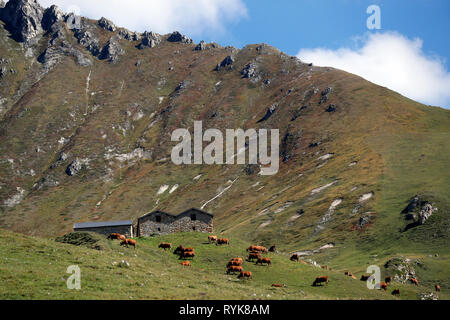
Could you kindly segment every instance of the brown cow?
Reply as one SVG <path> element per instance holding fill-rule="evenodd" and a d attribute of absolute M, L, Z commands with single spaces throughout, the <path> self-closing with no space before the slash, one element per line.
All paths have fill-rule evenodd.
<path fill-rule="evenodd" d="M 191 248 L 186 248 L 181 245 L 179 246 L 175 249 L 173 253 L 176 254 L 181 254 L 185 252 L 194 251 L 194 248 L 190 247 Z"/>
<path fill-rule="evenodd" d="M 393 277 L 389 276 L 385 278 L 385 282 L 388 283 L 392 283 L 392 278 Z"/>
<path fill-rule="evenodd" d="M 438 284 L 436 284 L 435 287 L 436 292 L 440 292 L 440 285 Z"/>
<path fill-rule="evenodd" d="M 346 271 L 345 270 L 344 275 L 349 276 L 350 276 L 350 272 Z"/>
<path fill-rule="evenodd" d="M 229 239 L 225 238 L 220 238 L 222 239 L 217 239 L 216 245 L 229 245 Z"/>
<path fill-rule="evenodd" d="M 320 284 L 325 282 L 325 284 L 328 284 L 329 280 L 328 281 L 328 276 L 320 276 L 322 277 L 317 277 L 314 281 L 312 285 L 315 286 L 317 286 L 320 282 Z"/>
<path fill-rule="evenodd" d="M 246 249 L 247 252 L 251 251 L 249 252 L 257 251 L 256 248 L 257 246 L 252 245 L 250 246 Z"/>
<path fill-rule="evenodd" d="M 216 242 L 217 242 L 218 239 L 217 236 L 211 235 L 209 236 L 208 237 L 208 241 L 209 243 Z"/>
<path fill-rule="evenodd" d="M 165 250 L 167 249 L 171 249 L 172 248 L 172 244 L 171 243 L 167 243 L 163 242 L 164 243 L 160 243 L 158 247 L 159 248 L 161 248 Z"/>
<path fill-rule="evenodd" d="M 299 255 L 297 254 L 293 254 L 290 259 L 292 261 L 297 261 L 297 263 L 300 259 Z"/>
<path fill-rule="evenodd" d="M 349 275 L 351 278 L 356 280 L 357 279 L 356 276 L 352 275 L 354 274 L 349 274 Z"/>
<path fill-rule="evenodd" d="M 269 258 L 265 258 L 262 257 L 258 258 L 256 264 L 255 262 L 256 266 L 258 264 L 264 265 L 263 264 L 271 265 L 271 259 Z"/>
<path fill-rule="evenodd" d="M 136 250 L 136 241 L 131 239 L 127 239 L 123 240 L 120 244 L 121 245 L 126 245 L 127 248 L 130 245 L 134 247 Z"/>
<path fill-rule="evenodd" d="M 283 284 L 274 284 L 270 285 L 273 287 L 277 287 L 282 288 L 280 287 L 285 287 L 285 285 Z"/>
<path fill-rule="evenodd" d="M 190 267 L 191 266 L 191 262 L 189 261 L 184 261 L 179 264 L 183 266 Z"/>
<path fill-rule="evenodd" d="M 247 271 L 241 271 L 238 277 L 238 279 L 243 278 L 252 279 L 252 273 L 250 271 L 246 272 Z"/>
<path fill-rule="evenodd" d="M 360 279 L 362 281 L 367 281 L 370 277 L 370 275 L 362 275 Z"/>
<path fill-rule="evenodd" d="M 238 272 L 242 272 L 243 270 L 244 269 L 240 266 L 231 266 L 227 268 L 227 274 Z"/>
<path fill-rule="evenodd" d="M 257 246 L 251 245 L 251 246 L 247 248 L 247 253 L 248 251 L 252 252 L 256 252 L 267 253 L 268 251 L 266 247 L 262 246 Z"/>
<path fill-rule="evenodd" d="M 230 260 L 230 262 L 234 261 L 243 263 L 243 259 L 239 257 L 240 258 L 234 258 Z"/>
<path fill-rule="evenodd" d="M 395 289 L 392 291 L 392 295 L 396 295 L 399 296 L 400 294 L 400 289 Z"/>
<path fill-rule="evenodd" d="M 386 291 L 388 287 L 387 283 L 384 282 L 380 282 L 380 289 L 382 289 Z"/>
<path fill-rule="evenodd" d="M 328 270 L 328 269 L 327 265 L 324 265 L 320 267 L 323 269 L 326 270 Z"/>
<path fill-rule="evenodd" d="M 229 261 L 227 265 L 227 267 L 236 266 L 242 266 L 243 262 L 241 261 L 235 260 L 231 260 L 233 261 Z"/>
<path fill-rule="evenodd" d="M 256 260 L 260 258 L 262 256 L 258 253 L 250 253 L 247 260 L 250 261 Z"/>
<path fill-rule="evenodd" d="M 418 286 L 418 280 L 415 278 L 411 278 L 410 281 L 417 286 Z"/>
<path fill-rule="evenodd" d="M 191 258 L 192 260 L 195 256 L 195 252 L 193 251 L 186 251 L 180 254 L 180 258 L 178 259 L 186 259 Z"/>
<path fill-rule="evenodd" d="M 276 252 L 276 246 L 274 245 L 270 247 L 268 251 L 271 252 Z"/>
<path fill-rule="evenodd" d="M 118 233 L 111 233 L 107 238 L 107 239 L 116 240 L 122 240 L 122 241 L 126 239 L 126 237 L 125 236 Z"/>

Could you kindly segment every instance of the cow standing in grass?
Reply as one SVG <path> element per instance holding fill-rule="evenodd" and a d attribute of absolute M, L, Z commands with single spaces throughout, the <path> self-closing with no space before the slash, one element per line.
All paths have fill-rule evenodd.
<path fill-rule="evenodd" d="M 136 248 L 136 241 L 131 239 L 127 239 L 123 240 L 120 244 L 121 246 L 124 245 L 128 248 L 129 245 L 133 246 L 135 250 Z"/>
<path fill-rule="evenodd" d="M 315 286 L 319 285 L 317 284 L 321 284 L 323 283 L 328 284 L 329 280 L 328 281 L 328 276 L 320 276 L 322 277 L 317 277 L 314 281 L 312 285 Z"/>

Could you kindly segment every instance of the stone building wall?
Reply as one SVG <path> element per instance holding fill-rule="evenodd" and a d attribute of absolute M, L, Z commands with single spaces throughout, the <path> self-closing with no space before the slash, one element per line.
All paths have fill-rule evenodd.
<path fill-rule="evenodd" d="M 196 213 L 196 220 L 192 220 L 190 214 L 175 217 L 167 216 L 162 216 L 161 222 L 157 222 L 154 215 L 141 218 L 138 222 L 138 236 L 149 236 L 153 234 L 166 234 L 178 232 L 188 232 L 192 231 L 209 233 L 213 233 L 213 217 Z"/>
<path fill-rule="evenodd" d="M 76 231 L 83 232 L 93 232 L 105 235 L 109 235 L 112 233 L 119 233 L 124 235 L 128 238 L 130 238 L 134 236 L 132 230 L 133 232 L 133 230 L 132 226 L 108 226 L 104 227 L 84 228 L 78 228 L 74 229 L 75 233 Z"/>

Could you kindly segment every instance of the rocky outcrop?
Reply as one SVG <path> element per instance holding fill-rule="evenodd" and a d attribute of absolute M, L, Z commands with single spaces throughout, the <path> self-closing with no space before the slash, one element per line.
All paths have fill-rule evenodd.
<path fill-rule="evenodd" d="M 323 103 L 327 102 L 329 98 L 329 94 L 332 92 L 332 88 L 331 87 L 327 87 L 326 89 L 321 92 L 321 96 L 319 101 L 319 105 L 321 105 Z"/>
<path fill-rule="evenodd" d="M 262 118 L 256 123 L 260 123 L 263 122 L 267 120 L 273 115 L 275 111 L 278 106 L 277 104 L 273 104 L 268 108 L 266 113 L 263 118 Z"/>
<path fill-rule="evenodd" d="M 216 66 L 215 71 L 219 71 L 223 69 L 227 69 L 228 70 L 232 69 L 233 65 L 233 64 L 235 60 L 232 56 L 227 56 L 223 61 Z"/>
<path fill-rule="evenodd" d="M 103 17 L 99 20 L 98 21 L 98 25 L 102 28 L 106 30 L 111 32 L 115 32 L 117 28 L 116 27 L 113 22 Z"/>
<path fill-rule="evenodd" d="M 63 12 L 55 5 L 50 6 L 52 7 L 47 8 L 44 12 L 42 20 L 42 25 L 43 29 L 47 31 L 51 29 L 54 25 L 56 23 L 63 20 L 63 16 L 64 16 Z"/>
<path fill-rule="evenodd" d="M 95 56 L 97 56 L 100 52 L 99 39 L 94 35 L 93 31 L 86 28 L 82 28 L 84 29 L 76 30 L 74 34 L 74 35 L 77 39 L 80 44 L 82 45 Z"/>
<path fill-rule="evenodd" d="M 258 68 L 257 64 L 253 63 L 248 63 L 241 72 L 242 78 L 246 78 L 251 80 L 253 82 L 257 82 L 261 80 L 261 77 L 258 72 Z"/>
<path fill-rule="evenodd" d="M 112 37 L 108 42 L 103 48 L 99 56 L 99 59 L 104 60 L 108 60 L 109 62 L 116 63 L 118 60 L 119 56 L 124 55 L 125 53 L 124 49 L 121 47 L 115 37 Z"/>
<path fill-rule="evenodd" d="M 42 27 L 42 21 L 44 13 L 44 10 L 36 0 L 10 0 L 0 12 L 0 19 L 4 21 L 7 29 L 11 32 L 12 37 L 17 41 L 26 43 L 27 44 L 32 44 L 36 43 L 45 30 Z"/>
<path fill-rule="evenodd" d="M 432 216 L 433 212 L 437 211 L 437 208 L 433 207 L 433 205 L 426 200 L 420 198 L 420 196 L 416 195 L 409 202 L 409 203 L 402 212 L 402 214 L 405 214 L 405 220 L 412 221 L 406 226 L 405 231 L 412 228 L 425 224 L 428 219 Z"/>
<path fill-rule="evenodd" d="M 141 40 L 142 36 L 140 33 L 135 32 L 131 32 L 130 30 L 122 28 L 123 29 L 120 29 L 117 35 L 120 38 L 118 39 L 123 39 L 129 41 L 137 41 Z"/>
<path fill-rule="evenodd" d="M 167 39 L 167 41 L 172 42 L 178 42 L 182 43 L 189 44 L 193 43 L 193 40 L 189 38 L 177 31 L 174 31 Z"/>
<path fill-rule="evenodd" d="M 154 32 L 148 32 L 146 31 L 142 36 L 141 44 L 138 47 L 139 49 L 152 48 L 160 44 L 161 42 L 161 36 L 158 34 Z"/>
<path fill-rule="evenodd" d="M 325 112 L 332 113 L 336 111 L 336 106 L 334 104 L 330 104 L 326 110 L 325 111 Z"/>
<path fill-rule="evenodd" d="M 207 46 L 206 48 L 206 44 L 205 41 L 202 40 L 194 49 L 196 51 L 201 51 L 206 50 Z"/>

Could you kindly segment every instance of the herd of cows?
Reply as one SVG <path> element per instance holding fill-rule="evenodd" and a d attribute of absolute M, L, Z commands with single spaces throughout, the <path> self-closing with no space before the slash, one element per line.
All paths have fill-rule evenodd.
<path fill-rule="evenodd" d="M 268 249 L 263 246 L 251 245 L 246 250 L 248 254 L 247 261 L 262 265 L 270 266 L 272 263 L 271 259 L 262 255 L 271 252 L 276 252 L 276 247 L 273 246 Z M 244 260 L 239 257 L 237 258 L 232 258 L 226 265 L 226 274 L 239 274 L 237 279 L 252 279 L 252 272 L 243 270 L 243 266 Z M 196 254 L 193 247 L 184 247 L 180 245 L 172 252 L 180 257 L 178 258 L 185 261 L 180 262 L 180 265 L 190 267 L 191 263 L 189 259 L 194 259 Z M 121 240 L 120 245 L 127 247 L 131 245 L 136 249 L 136 240 L 128 239 L 125 236 L 118 233 L 112 233 L 106 238 L 113 240 Z M 229 239 L 225 238 L 219 238 L 211 234 L 208 238 L 208 243 L 214 243 L 217 245 L 230 245 Z M 319 276 L 313 281 L 312 286 L 316 286 L 329 283 L 329 279 L 328 276 Z M 388 284 L 392 284 L 392 277 L 390 276 L 385 278 L 385 281 L 380 281 L 379 289 L 388 290 Z M 291 261 L 296 261 L 303 264 L 308 264 L 297 254 L 293 254 L 290 258 Z M 172 250 L 172 243 L 161 242 L 158 247 L 165 250 Z M 368 275 L 362 275 L 360 279 L 362 281 L 367 281 L 372 276 Z M 400 289 L 394 289 L 391 294 L 395 296 L 400 296 Z M 412 278 L 408 280 L 414 285 L 418 286 L 418 282 L 417 278 Z M 345 271 L 345 275 L 350 277 L 353 279 L 357 279 L 352 273 Z M 440 292 L 440 285 L 436 283 L 435 288 L 436 292 Z M 284 284 L 272 284 L 272 287 L 284 287 Z M 320 267 L 325 270 L 333 270 L 329 267 L 325 265 Z"/>

